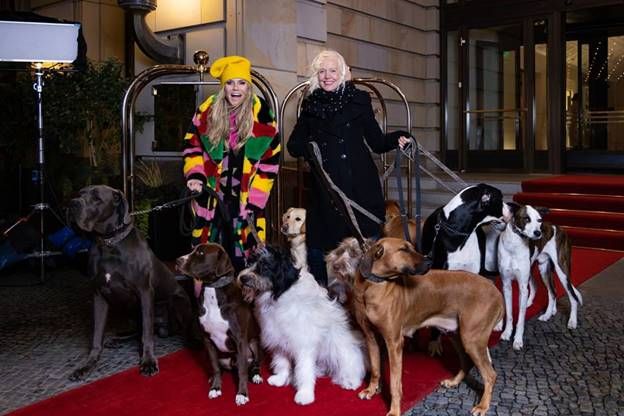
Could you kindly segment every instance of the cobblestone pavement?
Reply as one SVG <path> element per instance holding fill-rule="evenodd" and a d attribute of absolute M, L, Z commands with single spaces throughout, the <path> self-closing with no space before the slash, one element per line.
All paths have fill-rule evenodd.
<path fill-rule="evenodd" d="M 533 319 L 526 324 L 524 347 L 520 352 L 513 351 L 509 343 L 502 343 L 491 349 L 491 353 L 498 376 L 489 415 L 624 415 L 624 269 L 624 259 L 581 287 L 585 304 L 580 310 L 579 328 L 573 332 L 567 329 L 567 300 L 559 301 L 559 314 L 546 324 Z M 57 269 L 49 273 L 44 284 L 27 287 L 3 287 L 7 285 L 26 284 L 37 279 L 32 273 L 22 272 L 0 275 L 0 415 L 34 402 L 83 384 L 68 381 L 69 375 L 87 356 L 90 341 L 91 315 L 91 299 L 89 281 L 73 269 Z M 463 382 L 457 389 L 439 389 L 405 414 L 409 416 L 430 415 L 468 415 L 479 396 Z M 100 362 L 87 381 L 92 381 L 138 365 L 138 342 L 134 340 L 122 344 L 118 349 L 104 348 Z M 182 339 L 175 336 L 167 338 L 155 338 L 156 354 L 161 356 L 182 348 Z M 107 335 L 121 331 L 124 320 L 113 316 L 108 325 Z"/>
<path fill-rule="evenodd" d="M 544 416 L 571 415 L 624 416 L 624 260 L 620 260 L 580 287 L 584 304 L 579 310 L 579 328 L 570 331 L 566 326 L 569 309 L 568 299 L 560 299 L 558 303 L 558 314 L 547 323 L 534 319 L 529 320 L 525 328 L 523 351 L 513 351 L 510 342 L 502 342 L 490 350 L 494 366 L 498 376 L 494 389 L 489 415 L 513 416 L 528 415 Z M 481 397 L 465 383 L 454 389 L 439 388 L 416 406 L 408 411 L 405 416 L 442 416 L 469 415 L 471 409 Z M 473 370 L 470 375 L 476 376 L 477 372 Z M 410 381 L 403 380 L 404 385 Z"/>
<path fill-rule="evenodd" d="M 48 272 L 45 283 L 28 287 L 3 287 L 7 285 L 22 285 L 37 281 L 39 277 L 28 271 L 0 275 L 0 415 L 64 391 L 132 367 L 138 368 L 139 356 L 138 338 L 120 343 L 118 348 L 104 348 L 97 367 L 84 382 L 70 382 L 68 378 L 72 371 L 85 362 L 90 346 L 92 315 L 91 287 L 88 280 L 74 269 L 66 268 Z M 183 343 L 180 337 L 159 338 L 155 335 L 155 352 L 157 356 L 165 355 L 181 348 Z M 106 336 L 129 330 L 126 321 L 113 314 L 109 319 Z"/>

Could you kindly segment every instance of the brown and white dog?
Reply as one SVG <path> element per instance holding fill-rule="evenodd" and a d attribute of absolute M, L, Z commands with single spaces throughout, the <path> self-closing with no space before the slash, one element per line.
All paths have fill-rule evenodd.
<path fill-rule="evenodd" d="M 571 329 L 577 328 L 577 313 L 578 305 L 582 305 L 582 296 L 569 280 L 570 274 L 571 244 L 567 235 L 561 228 L 542 220 L 542 216 L 546 213 L 547 209 L 512 203 L 504 203 L 503 216 L 507 224 L 499 239 L 498 250 L 498 265 L 502 281 L 507 315 L 505 329 L 501 336 L 502 340 L 510 340 L 513 331 L 512 302 L 512 281 L 517 280 L 519 288 L 519 314 L 513 344 L 513 349 L 522 349 L 526 310 L 532 302 L 535 292 L 531 276 L 531 265 L 537 262 L 541 277 L 548 291 L 548 308 L 538 319 L 545 322 L 556 314 L 556 296 L 552 274 L 553 268 L 566 292 L 570 302 L 570 314 L 567 326 Z"/>
<path fill-rule="evenodd" d="M 428 326 L 455 333 L 453 339 L 460 358 L 461 369 L 453 378 L 441 381 L 444 387 L 456 387 L 470 371 L 469 362 L 473 361 L 483 378 L 484 390 L 481 400 L 472 410 L 472 415 L 484 415 L 489 407 L 496 374 L 491 363 L 488 348 L 488 340 L 495 327 L 502 326 L 504 311 L 502 296 L 492 282 L 475 274 L 462 271 L 430 270 L 430 261 L 414 250 L 413 246 L 404 240 L 395 238 L 383 238 L 377 242 L 364 254 L 352 245 L 358 243 L 353 239 L 346 239 L 341 246 L 345 249 L 341 255 L 334 257 L 336 268 L 341 264 L 346 267 L 345 272 L 334 275 L 352 279 L 353 289 L 353 305 L 357 321 L 364 333 L 371 363 L 371 378 L 368 386 L 358 394 L 361 399 L 369 399 L 380 392 L 380 378 L 381 374 L 380 349 L 374 333 L 379 332 L 385 340 L 390 360 L 390 377 L 391 407 L 387 415 L 399 416 L 402 393 L 402 356 L 404 335 L 411 336 L 417 329 Z M 349 276 L 350 271 L 358 262 L 361 257 L 354 275 Z"/>
<path fill-rule="evenodd" d="M 262 382 L 259 370 L 262 354 L 259 344 L 259 329 L 250 305 L 244 301 L 240 287 L 236 283 L 236 277 L 234 268 L 229 257 L 221 245 L 211 243 L 197 245 L 192 252 L 177 259 L 176 268 L 182 273 L 194 279 L 200 310 L 199 321 L 205 332 L 204 343 L 208 352 L 213 372 L 213 378 L 209 394 L 210 399 L 221 396 L 221 367 L 228 369 L 236 365 L 238 372 L 238 388 L 235 400 L 236 405 L 245 405 L 249 400 L 247 383 L 250 375 L 253 383 L 258 384 Z"/>
<path fill-rule="evenodd" d="M 307 262 L 306 233 L 306 210 L 303 208 L 290 207 L 282 216 L 282 220 L 281 231 L 287 238 L 289 242 L 291 255 L 296 268 L 300 269 L 308 267 Z"/>

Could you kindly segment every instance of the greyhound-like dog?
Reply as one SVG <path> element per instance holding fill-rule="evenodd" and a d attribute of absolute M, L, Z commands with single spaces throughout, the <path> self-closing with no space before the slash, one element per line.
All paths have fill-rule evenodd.
<path fill-rule="evenodd" d="M 373 245 L 363 256 L 355 276 L 353 288 L 356 320 L 362 329 L 367 343 L 371 365 L 371 378 L 368 386 L 358 394 L 361 399 L 369 399 L 380 391 L 380 349 L 375 336 L 375 330 L 381 334 L 387 346 L 390 364 L 390 380 L 391 406 L 387 416 L 399 416 L 402 393 L 402 356 L 404 335 L 410 336 L 418 329 L 424 327 L 435 327 L 445 331 L 454 332 L 453 342 L 458 351 L 461 367 L 455 377 L 442 381 L 444 387 L 456 387 L 471 370 L 467 362 L 472 361 L 483 378 L 484 391 L 480 401 L 472 410 L 473 415 L 485 415 L 489 407 L 496 374 L 492 366 L 488 348 L 488 340 L 495 327 L 501 327 L 504 314 L 503 296 L 491 281 L 478 275 L 463 271 L 429 270 L 431 262 L 416 251 L 410 243 L 397 238 L 383 238 Z"/>

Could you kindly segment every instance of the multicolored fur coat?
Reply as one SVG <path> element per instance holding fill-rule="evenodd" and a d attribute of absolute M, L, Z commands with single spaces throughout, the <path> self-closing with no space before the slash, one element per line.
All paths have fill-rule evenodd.
<path fill-rule="evenodd" d="M 234 255 L 239 260 L 245 257 L 255 244 L 254 238 L 248 239 L 251 232 L 248 222 L 249 213 L 253 213 L 256 228 L 260 239 L 264 241 L 266 237 L 266 221 L 264 209 L 279 168 L 279 153 L 281 149 L 274 114 L 264 100 L 254 95 L 253 100 L 253 111 L 254 121 L 251 135 L 242 149 L 243 155 L 242 172 L 232 175 L 240 184 L 236 183 L 239 205 L 238 216 L 231 219 L 234 236 Z M 198 179 L 217 192 L 222 199 L 225 178 L 229 177 L 228 160 L 230 151 L 225 144 L 226 138 L 222 138 L 214 147 L 207 136 L 210 110 L 215 96 L 211 96 L 199 107 L 192 121 L 191 129 L 184 137 L 184 173 L 186 180 Z M 196 225 L 191 237 L 193 245 L 209 241 L 219 241 L 219 231 L 214 220 L 217 204 L 216 198 L 205 198 L 194 202 L 193 207 L 196 218 Z"/>

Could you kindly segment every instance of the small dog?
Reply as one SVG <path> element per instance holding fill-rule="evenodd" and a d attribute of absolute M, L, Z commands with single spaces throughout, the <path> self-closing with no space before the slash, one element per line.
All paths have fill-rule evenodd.
<path fill-rule="evenodd" d="M 568 296 L 571 309 L 567 326 L 571 329 L 577 328 L 577 313 L 578 305 L 582 305 L 582 296 L 569 280 L 570 272 L 571 244 L 567 235 L 561 228 L 543 221 L 542 217 L 548 210 L 527 205 L 523 206 L 515 203 L 506 203 L 503 208 L 503 217 L 507 224 L 499 239 L 498 250 L 498 259 L 500 275 L 502 280 L 506 309 L 506 320 L 505 329 L 501 336 L 502 340 L 509 340 L 513 332 L 512 301 L 512 280 L 517 280 L 520 292 L 519 315 L 512 347 L 517 350 L 522 349 L 526 310 L 532 302 L 535 293 L 535 289 L 529 290 L 528 286 L 532 286 L 531 265 L 537 261 L 541 277 L 548 291 L 548 308 L 538 319 L 545 322 L 557 313 L 556 298 L 552 274 L 553 268 Z"/>
<path fill-rule="evenodd" d="M 259 370 L 262 353 L 259 343 L 259 329 L 250 305 L 244 301 L 240 287 L 235 282 L 235 271 L 230 259 L 222 246 L 212 243 L 204 243 L 196 246 L 191 253 L 177 258 L 176 267 L 178 271 L 193 278 L 200 307 L 199 321 L 206 334 L 204 343 L 209 354 L 213 375 L 209 398 L 221 397 L 221 367 L 231 368 L 231 359 L 219 359 L 219 354 L 233 356 L 238 370 L 238 388 L 235 400 L 236 405 L 243 405 L 249 402 L 248 385 L 249 374 L 256 385 L 262 382 Z"/>
<path fill-rule="evenodd" d="M 157 302 L 166 304 L 169 319 L 187 330 L 187 336 L 192 337 L 193 322 L 191 303 L 188 295 L 178 283 L 173 274 L 154 254 L 141 234 L 136 228 L 128 210 L 128 204 L 122 191 L 103 185 L 95 185 L 81 189 L 78 197 L 71 200 L 68 215 L 74 226 L 94 237 L 95 242 L 89 250 L 88 273 L 94 284 L 93 312 L 94 326 L 92 344 L 86 364 L 74 371 L 70 377 L 73 382 L 86 378 L 96 365 L 103 348 L 103 339 L 108 313 L 110 306 L 135 307 L 140 308 L 142 321 L 141 356 L 139 367 L 142 375 L 151 376 L 157 374 L 159 370 L 153 341 L 155 308 Z"/>
<path fill-rule="evenodd" d="M 325 289 L 321 288 L 306 269 L 296 269 L 288 253 L 272 247 L 267 247 L 259 250 L 251 260 L 251 266 L 239 273 L 238 279 L 246 290 L 253 293 L 255 300 L 255 312 L 261 328 L 262 345 L 273 354 L 272 369 L 274 374 L 268 378 L 268 383 L 274 386 L 284 386 L 292 383 L 296 389 L 295 402 L 302 405 L 312 403 L 315 399 L 314 389 L 316 378 L 322 375 L 329 375 L 334 383 L 346 389 L 355 389 L 361 385 L 366 372 L 366 365 L 362 335 L 350 328 L 348 315 L 341 306 L 328 298 Z"/>
<path fill-rule="evenodd" d="M 454 332 L 453 340 L 460 358 L 460 370 L 454 377 L 440 382 L 445 387 L 455 387 L 469 374 L 471 360 L 477 368 L 484 382 L 484 391 L 480 401 L 472 410 L 473 415 L 485 415 L 489 407 L 496 374 L 492 366 L 488 348 L 488 340 L 493 330 L 502 326 L 504 311 L 502 295 L 491 281 L 478 275 L 463 271 L 430 270 L 431 261 L 415 251 L 412 245 L 403 239 L 383 238 L 377 242 L 363 255 L 354 278 L 353 284 L 356 319 L 364 333 L 368 348 L 371 367 L 371 378 L 368 386 L 358 394 L 361 399 L 369 399 L 380 392 L 381 367 L 380 362 L 380 349 L 374 332 L 379 332 L 384 339 L 389 354 L 391 406 L 387 416 L 399 416 L 402 393 L 402 356 L 404 335 L 411 336 L 419 328 L 430 326 L 446 331 Z"/>
<path fill-rule="evenodd" d="M 387 237 L 405 238 L 405 235 L 401 218 L 401 213 L 399 204 L 395 201 L 389 200 L 385 202 L 385 222 L 382 231 L 382 236 Z M 414 219 L 407 219 L 408 230 L 410 241 L 414 244 L 416 241 L 416 230 L 417 224 Z"/>
<path fill-rule="evenodd" d="M 301 269 L 308 269 L 307 260 L 306 235 L 306 210 L 303 208 L 299 208 L 291 207 L 283 214 L 282 219 L 281 231 L 287 238 L 290 244 L 290 251 L 296 268 Z"/>

